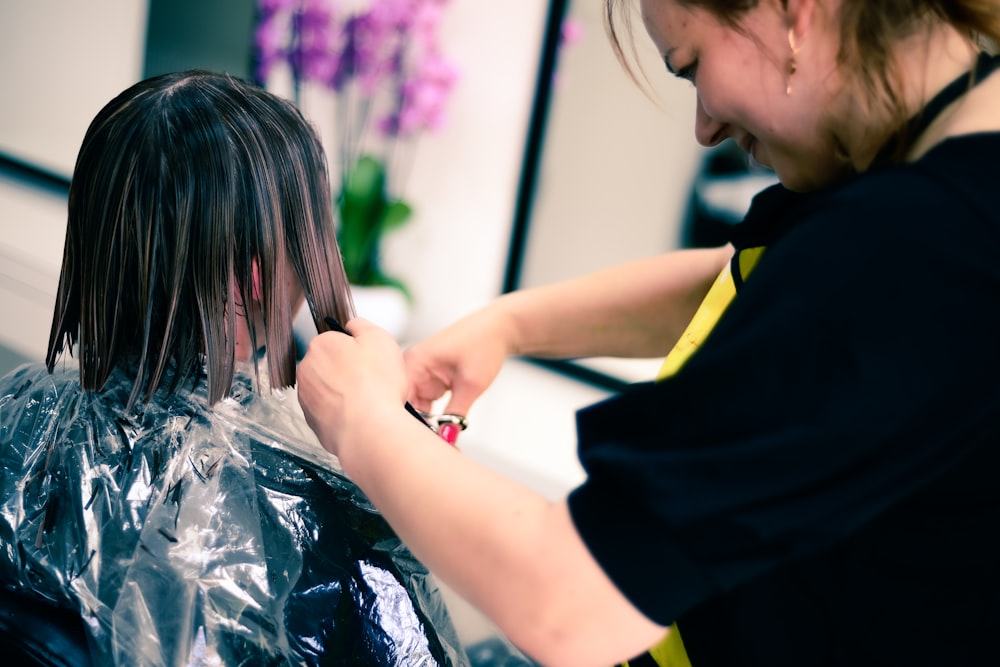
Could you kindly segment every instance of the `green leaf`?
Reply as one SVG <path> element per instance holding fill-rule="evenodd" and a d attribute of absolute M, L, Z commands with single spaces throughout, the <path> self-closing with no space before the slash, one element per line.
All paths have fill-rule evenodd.
<path fill-rule="evenodd" d="M 379 266 L 381 242 L 384 234 L 403 225 L 412 215 L 412 208 L 402 200 L 389 200 L 386 190 L 386 171 L 384 165 L 378 160 L 368 155 L 362 156 L 346 176 L 341 193 L 337 200 L 337 211 L 339 215 L 338 242 L 348 280 L 354 285 L 386 285 L 398 288 L 410 299 L 410 293 L 400 280 L 385 275 Z"/>
<path fill-rule="evenodd" d="M 390 201 L 384 214 L 383 223 L 383 231 L 389 231 L 397 228 L 403 225 L 410 217 L 412 213 L 412 208 L 406 203 L 400 200 Z"/>
<path fill-rule="evenodd" d="M 381 162 L 370 156 L 361 156 L 355 166 L 348 174 L 345 185 L 345 195 L 349 198 L 368 200 L 378 197 L 384 198 L 385 180 L 385 169 Z"/>

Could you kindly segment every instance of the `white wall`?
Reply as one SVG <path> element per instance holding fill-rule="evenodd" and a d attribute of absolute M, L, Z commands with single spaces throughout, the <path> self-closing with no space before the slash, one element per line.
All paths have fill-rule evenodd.
<path fill-rule="evenodd" d="M 133 0 L 89 0 L 85 3 L 68 0 L 48 0 L 42 3 L 25 0 L 4 0 L 0 5 L 0 152 L 62 177 L 71 175 L 77 151 L 90 120 L 109 99 L 141 75 L 147 4 Z M 65 197 L 47 189 L 26 189 L 21 182 L 4 176 L 0 181 L 0 312 L 4 313 L 0 331 L 0 343 L 26 358 L 41 358 L 45 353 L 61 258 L 65 224 Z"/>
<path fill-rule="evenodd" d="M 569 15 L 580 27 L 582 38 L 563 49 L 556 78 L 520 282 L 524 286 L 541 285 L 676 248 L 691 186 L 702 155 L 694 136 L 695 108 L 694 87 L 669 75 L 651 40 L 645 38 L 636 18 L 636 72 L 649 77 L 643 88 L 625 74 L 605 36 L 603 4 L 600 0 L 576 0 L 570 3 Z M 566 238 L 573 238 L 572 252 L 566 252 Z"/>
<path fill-rule="evenodd" d="M 60 175 L 69 176 L 87 125 L 100 108 L 117 93 L 140 77 L 142 73 L 147 4 L 136 0 L 47 0 L 41 3 L 30 0 L 4 0 L 0 5 L 0 143 L 0 151 Z"/>
<path fill-rule="evenodd" d="M 481 0 L 450 0 L 443 27 L 444 50 L 459 65 L 460 77 L 448 107 L 448 122 L 440 134 L 422 137 L 407 190 L 417 212 L 413 223 L 399 230 L 387 243 L 385 263 L 413 286 L 417 305 L 409 333 L 412 340 L 427 335 L 501 292 L 528 123 L 547 6 L 546 0 L 509 0 L 489 3 Z"/>

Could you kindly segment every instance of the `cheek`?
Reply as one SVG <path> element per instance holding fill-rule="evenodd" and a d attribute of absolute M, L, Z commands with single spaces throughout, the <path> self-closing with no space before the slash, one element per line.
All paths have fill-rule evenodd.
<path fill-rule="evenodd" d="M 843 160 L 838 158 L 829 145 L 814 144 L 810 146 L 786 145 L 772 147 L 768 157 L 770 164 L 782 182 L 790 189 L 803 191 L 824 187 L 842 178 L 850 173 L 850 166 Z"/>
<path fill-rule="evenodd" d="M 296 310 L 302 307 L 305 302 L 305 298 L 304 291 L 298 281 L 295 281 L 294 304 Z"/>
<path fill-rule="evenodd" d="M 715 68 L 698 71 L 698 96 L 702 110 L 717 122 L 736 126 L 740 129 L 756 134 L 772 125 L 773 116 L 770 99 L 759 82 L 759 74 L 752 68 L 736 68 L 727 66 L 721 69 Z"/>
<path fill-rule="evenodd" d="M 305 301 L 304 289 L 294 272 L 290 272 L 286 281 L 286 289 L 291 302 L 292 310 L 296 313 Z"/>

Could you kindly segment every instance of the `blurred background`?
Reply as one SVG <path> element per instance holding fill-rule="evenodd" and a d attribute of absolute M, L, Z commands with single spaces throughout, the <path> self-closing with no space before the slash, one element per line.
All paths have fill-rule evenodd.
<path fill-rule="evenodd" d="M 103 104 L 131 83 L 154 73 L 197 66 L 251 75 L 256 0 L 106 0 L 33 2 L 29 0 L 2 0 L 0 10 L 0 156 L 54 178 L 41 180 L 43 192 L 33 191 L 31 181 L 6 168 L 0 196 L 0 282 L 4 320 L 0 330 L 0 344 L 19 355 L 32 358 L 43 356 L 61 255 L 64 214 L 51 199 L 52 185 L 70 176 L 86 126 Z M 414 220 L 387 244 L 385 263 L 410 282 L 415 298 L 408 336 L 422 336 L 500 291 L 547 7 L 543 0 L 488 4 L 470 0 L 446 2 L 441 28 L 442 47 L 461 72 L 448 106 L 448 120 L 440 131 L 423 135 L 406 189 L 415 211 Z"/>
<path fill-rule="evenodd" d="M 382 266 L 407 284 L 413 298 L 400 342 L 417 341 L 508 290 L 551 282 L 629 259 L 687 245 L 723 243 L 726 226 L 739 219 L 753 193 L 774 179 L 751 169 L 727 147 L 707 152 L 694 143 L 694 88 L 669 76 L 645 35 L 637 32 L 638 82 L 631 80 L 614 56 L 601 21 L 601 0 L 446 0 L 440 3 L 439 48 L 455 70 L 442 121 L 414 144 L 404 194 L 414 213 L 405 225 L 385 237 Z M 0 373 L 21 362 L 44 358 L 62 253 L 67 186 L 86 125 L 106 102 L 133 82 L 160 72 L 199 67 L 252 77 L 260 12 L 257 0 L 47 0 L 0 0 Z M 583 478 L 575 453 L 574 410 L 608 395 L 623 383 L 652 378 L 658 360 L 599 360 L 551 366 L 514 360 L 470 414 L 470 428 L 459 443 L 462 451 L 556 499 Z M 455 600 L 461 631 L 472 641 L 494 636 L 489 624 Z M 323 135 L 332 127 L 329 107 L 319 104 L 302 108 Z M 357 8 L 365 0 L 333 3 Z M 288 93 L 279 80 L 275 92 Z"/>
<path fill-rule="evenodd" d="M 448 0 L 441 3 L 440 48 L 457 72 L 439 128 L 422 134 L 414 147 L 405 196 L 414 209 L 412 220 L 385 240 L 382 264 L 409 285 L 414 300 L 402 339 L 418 340 L 507 289 L 552 281 L 680 244 L 682 223 L 702 153 L 693 140 L 694 89 L 669 77 L 642 33 L 636 36 L 652 95 L 631 81 L 614 57 L 601 24 L 600 1 L 520 0 L 506 3 Z M 58 199 L 89 121 L 109 99 L 136 80 L 162 72 L 199 66 L 252 77 L 257 0 L 92 0 L 88 2 L 5 0 L 0 5 L 0 91 L 0 305 L 6 315 L 0 327 L 0 361 L 43 356 L 61 255 L 64 213 Z M 557 15 L 560 28 L 548 37 L 559 42 L 545 62 L 547 21 Z M 308 109 L 322 133 L 330 125 L 326 108 Z M 540 76 L 550 84 L 540 99 Z"/>

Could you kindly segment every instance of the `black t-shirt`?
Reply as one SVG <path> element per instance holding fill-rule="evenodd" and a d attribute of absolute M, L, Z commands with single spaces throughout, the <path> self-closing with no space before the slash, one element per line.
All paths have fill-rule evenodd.
<path fill-rule="evenodd" d="M 778 186 L 758 195 L 733 244 L 769 247 L 702 347 L 675 376 L 661 382 L 639 385 L 579 413 L 580 458 L 589 477 L 568 499 L 575 525 L 594 556 L 623 593 L 650 618 L 663 624 L 677 621 L 694 667 L 713 665 L 981 664 L 991 654 L 1000 613 L 1000 548 L 993 534 L 1000 516 L 1000 331 L 1000 210 L 995 189 L 1000 181 L 1000 133 L 950 138 L 913 164 L 876 169 L 829 190 L 795 195 Z"/>

